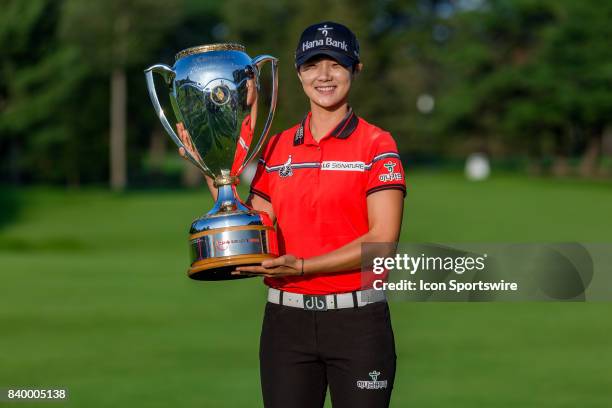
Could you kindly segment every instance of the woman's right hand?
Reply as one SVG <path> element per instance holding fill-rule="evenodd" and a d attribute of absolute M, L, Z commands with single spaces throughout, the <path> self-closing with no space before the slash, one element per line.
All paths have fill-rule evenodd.
<path fill-rule="evenodd" d="M 198 152 L 193 145 L 191 139 L 187 130 L 184 126 L 182 122 L 178 122 L 176 126 L 179 138 L 185 147 L 179 147 L 178 152 L 184 159 L 188 160 L 186 149 L 188 150 L 192 157 L 196 159 L 201 161 L 201 157 Z M 214 184 L 214 180 L 210 177 L 208 175 L 204 175 L 207 184 L 213 198 L 215 200 L 217 199 L 218 191 Z"/>
<path fill-rule="evenodd" d="M 191 155 L 197 160 L 202 160 L 199 154 L 193 145 L 191 139 L 187 130 L 184 126 L 182 122 L 178 122 L 176 126 L 179 138 L 185 147 L 179 147 L 179 153 L 183 158 L 187 159 L 187 155 L 186 148 Z"/>

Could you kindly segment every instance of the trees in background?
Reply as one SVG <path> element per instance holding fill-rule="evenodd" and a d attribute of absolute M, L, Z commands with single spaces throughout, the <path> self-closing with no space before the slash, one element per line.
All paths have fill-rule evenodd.
<path fill-rule="evenodd" d="M 79 173 L 78 147 L 75 142 L 76 130 L 71 122 L 70 100 L 84 74 L 85 67 L 78 65 L 77 51 L 58 42 L 57 31 L 60 12 L 59 3 L 47 0 L 5 1 L 0 16 L 0 47 L 2 54 L 0 66 L 0 169 L 3 180 L 17 183 L 40 179 L 55 181 L 65 180 L 72 183 L 78 181 Z"/>
<path fill-rule="evenodd" d="M 602 136 L 612 117 L 612 56 L 608 45 L 612 32 L 612 5 L 607 2 L 559 0 L 367 0 L 326 2 L 319 0 L 208 1 L 192 0 L 147 0 L 91 2 L 80 0 L 4 0 L 0 23 L 0 181 L 65 183 L 73 185 L 111 180 L 111 186 L 119 191 L 126 186 L 128 172 L 133 183 L 151 183 L 153 167 L 161 172 L 164 151 L 161 140 L 167 141 L 149 104 L 142 69 L 156 61 L 171 65 L 176 51 L 193 45 L 234 40 L 245 44 L 251 57 L 265 52 L 280 58 L 280 96 L 272 131 L 284 129 L 300 120 L 308 108 L 293 66 L 294 49 L 301 30 L 311 23 L 333 19 L 351 27 L 359 36 L 365 68 L 356 81 L 350 101 L 357 113 L 393 132 L 405 157 L 462 157 L 476 150 L 486 151 L 495 157 L 530 157 L 533 163 L 552 162 L 553 173 L 567 174 L 574 168 L 588 177 L 597 173 L 602 150 Z M 168 155 L 181 163 L 172 148 Z"/>
<path fill-rule="evenodd" d="M 143 66 L 158 48 L 165 33 L 176 25 L 182 10 L 182 4 L 172 0 L 132 0 L 127 2 L 119 0 L 110 0 L 99 2 L 89 2 L 81 0 L 68 0 L 63 3 L 62 30 L 67 42 L 79 50 L 80 56 L 86 60 L 91 69 L 109 77 L 110 101 L 109 105 L 110 121 L 109 155 L 111 188 L 116 191 L 122 191 L 127 185 L 127 149 L 126 140 L 128 113 L 127 115 L 127 69 L 134 66 Z"/>
<path fill-rule="evenodd" d="M 580 173 L 589 176 L 596 174 L 598 160 L 601 153 L 601 138 L 612 112 L 612 54 L 609 47 L 609 37 L 612 32 L 609 22 L 612 17 L 612 5 L 606 2 L 577 2 L 569 0 L 515 0 L 482 2 L 482 7 L 471 10 L 458 10 L 449 23 L 454 33 L 438 59 L 448 74 L 445 78 L 447 89 L 442 95 L 440 118 L 441 131 L 462 137 L 479 138 L 484 146 L 501 154 L 526 154 L 535 159 L 552 158 L 554 173 L 568 174 L 568 158 L 581 155 Z"/>

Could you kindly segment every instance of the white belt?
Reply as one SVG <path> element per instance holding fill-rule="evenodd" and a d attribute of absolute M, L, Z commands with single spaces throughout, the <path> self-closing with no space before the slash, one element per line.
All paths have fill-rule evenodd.
<path fill-rule="evenodd" d="M 333 309 L 355 308 L 378 302 L 386 302 L 385 292 L 381 290 L 370 289 L 346 293 L 322 295 L 306 295 L 283 291 L 269 287 L 268 294 L 268 302 L 293 307 L 316 311 L 323 311 Z"/>

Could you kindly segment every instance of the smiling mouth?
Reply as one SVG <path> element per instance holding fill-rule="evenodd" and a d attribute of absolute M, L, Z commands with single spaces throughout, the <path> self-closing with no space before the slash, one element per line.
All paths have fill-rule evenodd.
<path fill-rule="evenodd" d="M 336 88 L 336 86 L 319 86 L 314 88 L 320 93 L 325 94 L 329 94 L 333 93 Z"/>

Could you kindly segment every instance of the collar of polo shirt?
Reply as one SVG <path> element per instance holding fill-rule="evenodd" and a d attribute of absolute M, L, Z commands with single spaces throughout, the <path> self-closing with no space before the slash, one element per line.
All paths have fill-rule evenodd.
<path fill-rule="evenodd" d="M 357 115 L 353 112 L 352 108 L 349 108 L 348 112 L 336 127 L 331 131 L 329 135 L 338 139 L 347 139 L 355 130 L 359 122 Z M 303 144 L 305 137 L 305 128 L 309 121 L 311 115 L 310 111 L 303 119 L 297 129 L 294 136 L 293 145 L 296 146 Z"/>

